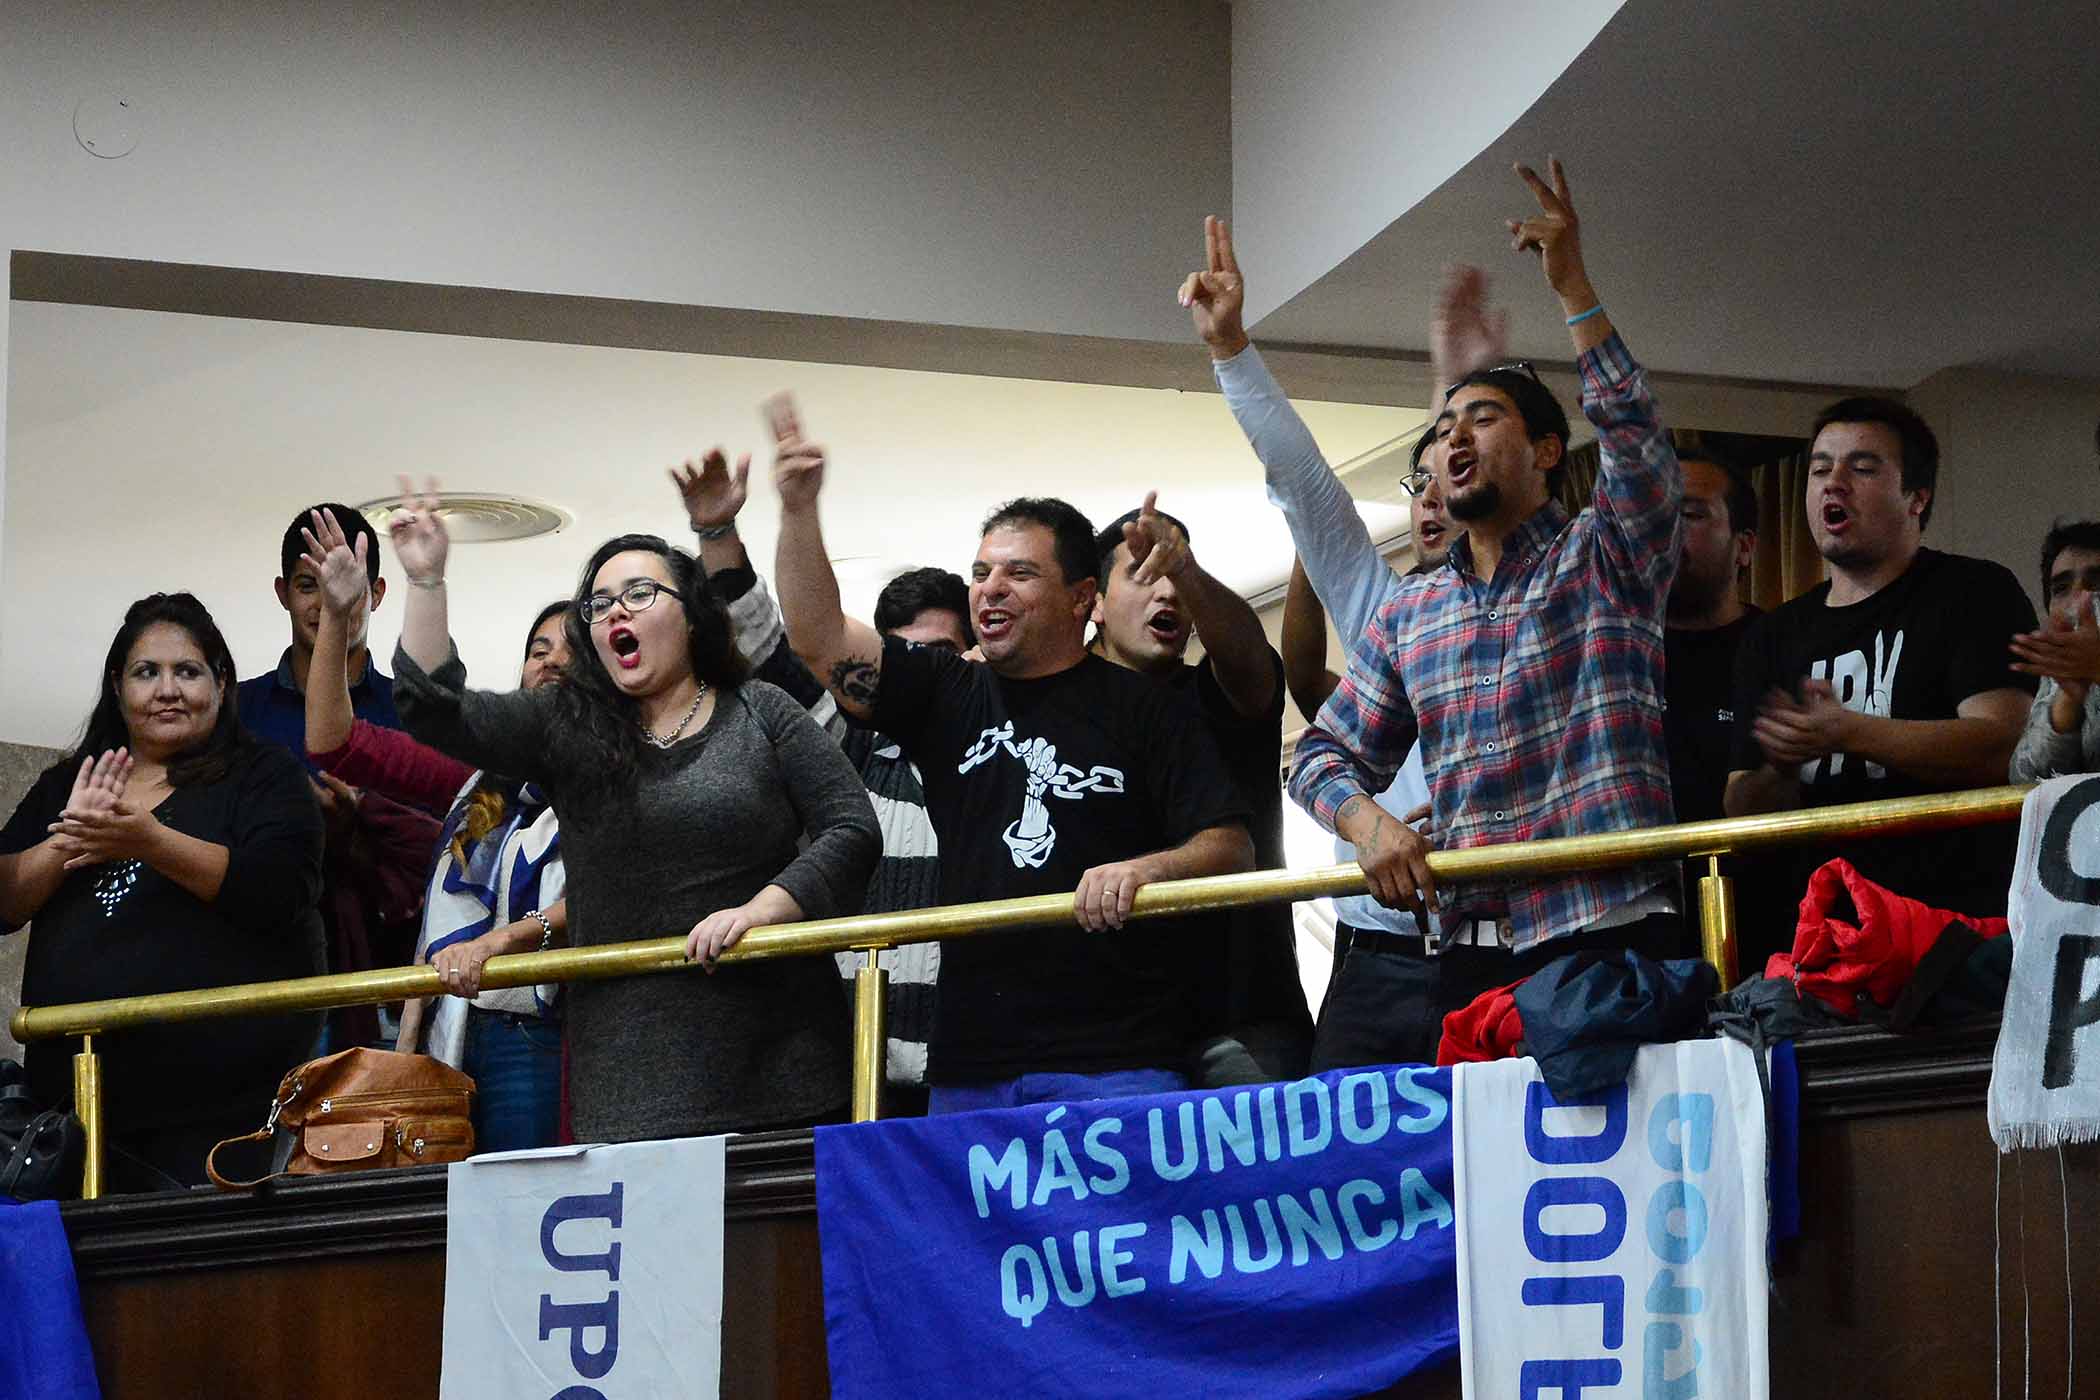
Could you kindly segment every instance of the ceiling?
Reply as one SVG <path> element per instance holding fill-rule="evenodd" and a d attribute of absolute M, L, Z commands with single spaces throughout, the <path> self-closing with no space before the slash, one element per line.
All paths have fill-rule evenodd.
<path fill-rule="evenodd" d="M 1459 260 L 1486 265 L 1514 314 L 1514 350 L 1529 357 L 1567 359 L 1568 341 L 1531 258 L 1510 254 L 1501 221 L 1535 207 L 1509 166 L 1561 154 L 1569 171 L 1595 283 L 1637 352 L 1656 369 L 1761 380 L 1910 387 L 1944 367 L 1973 366 L 2078 377 L 2100 377 L 2100 337 L 2092 333 L 2100 273 L 2089 235 L 2100 207 L 2091 161 L 2100 144 L 2100 68 L 2085 55 L 2100 20 L 2090 0 L 2045 0 L 2017 5 L 1831 0 L 1686 4 L 1679 0 L 1631 0 L 1511 128 L 1410 210 L 1259 324 L 1264 339 L 1422 350 L 1440 267 Z M 1497 62 L 1492 39 L 1441 68 L 1455 94 L 1468 89 L 1472 66 Z"/>
<path fill-rule="evenodd" d="M 683 515 L 664 468 L 719 442 L 733 453 L 759 448 L 758 401 L 784 386 L 798 393 L 807 423 L 832 452 L 824 515 L 849 607 L 865 616 L 880 585 L 900 568 L 929 562 L 965 570 L 983 513 L 1008 496 L 1054 489 L 1102 521 L 1137 504 L 1149 488 L 1190 525 L 1198 559 L 1242 593 L 1274 586 L 1289 570 L 1290 542 L 1237 427 L 1215 394 L 318 326 L 17 301 L 11 308 L 5 538 L 0 543 L 0 739 L 58 745 L 85 717 L 100 656 L 127 602 L 151 590 L 190 588 L 215 611 L 244 677 L 273 666 L 288 634 L 272 593 L 278 538 L 295 510 L 324 498 L 357 502 L 393 493 L 396 473 L 436 474 L 446 487 L 538 497 L 574 514 L 572 529 L 533 541 L 456 547 L 451 593 L 463 655 L 477 682 L 513 684 L 525 626 L 541 602 L 571 590 L 575 571 L 598 541 L 628 529 L 684 536 Z M 1422 415 L 1404 407 L 1307 402 L 1299 406 L 1332 460 L 1343 464 L 1417 428 Z M 768 573 L 778 517 L 762 458 L 743 523 L 754 556 Z M 1405 528 L 1400 506 L 1369 501 L 1364 514 L 1381 536 Z M 380 651 L 392 651 L 399 594 L 374 619 Z"/>

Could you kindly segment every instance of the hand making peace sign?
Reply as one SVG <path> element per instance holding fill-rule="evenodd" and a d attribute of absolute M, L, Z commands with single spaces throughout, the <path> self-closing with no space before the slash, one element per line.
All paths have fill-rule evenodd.
<path fill-rule="evenodd" d="M 1190 309 L 1196 330 L 1217 359 L 1230 359 L 1249 344 L 1243 325 L 1244 285 L 1234 252 L 1230 232 L 1224 220 L 1212 215 L 1205 218 L 1206 268 L 1188 275 L 1177 294 L 1181 304 Z"/>

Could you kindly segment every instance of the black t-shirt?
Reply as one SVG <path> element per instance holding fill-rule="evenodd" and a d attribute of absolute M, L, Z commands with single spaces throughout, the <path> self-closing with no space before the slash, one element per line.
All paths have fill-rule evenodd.
<path fill-rule="evenodd" d="M 1752 730 L 1764 694 L 1773 687 L 1795 690 L 1804 677 L 1830 680 L 1840 702 L 1853 710 L 1901 720 L 1944 720 L 1956 717 L 1958 705 L 1971 696 L 2000 688 L 2034 693 L 2037 681 L 2011 669 L 2008 642 L 2013 634 L 2035 628 L 2037 616 L 2011 571 L 1993 562 L 1921 549 L 1909 570 L 1869 598 L 1841 607 L 1827 607 L 1828 582 L 1763 616 L 1744 638 L 1737 663 L 1734 769 L 1755 770 L 1765 762 Z M 2004 915 L 2017 831 L 2004 825 L 1808 848 L 1775 866 L 1773 898 L 1798 902 L 1809 868 L 1841 854 L 1877 883 L 1938 908 L 1978 915 Z M 1834 754 L 1803 767 L 1804 807 L 1920 795 L 1938 788 L 1849 754 Z M 1791 902 L 1776 906 L 1787 927 L 1759 930 L 1763 946 L 1791 946 Z"/>
<path fill-rule="evenodd" d="M 1087 869 L 1179 845 L 1204 828 L 1246 821 L 1249 815 L 1204 724 L 1170 688 L 1093 655 L 1050 677 L 1014 681 L 946 651 L 887 639 L 874 720 L 919 766 L 940 848 L 942 900 L 953 903 L 1072 891 Z M 1146 921 L 1096 935 L 1073 925 L 952 940 L 942 947 L 941 987 L 928 1076 L 936 1083 L 980 1083 L 1035 1072 L 1093 1073 L 1132 1068 L 1180 1068 L 1195 1029 L 1185 963 L 1190 939 L 1218 935 L 1215 920 Z"/>
<path fill-rule="evenodd" d="M 1723 800 L 1734 741 L 1736 656 L 1746 631 L 1761 613 L 1753 607 L 1742 618 L 1721 627 L 1701 630 L 1666 628 L 1665 727 L 1676 819 L 1681 823 L 1723 817 Z"/>
<path fill-rule="evenodd" d="M 1299 977 L 1290 904 L 1276 902 L 1238 907 L 1223 914 L 1228 932 L 1224 956 L 1199 957 L 1196 968 L 1199 1033 L 1206 1037 L 1254 1024 L 1297 1024 L 1309 1039 L 1312 1023 Z M 1216 742 L 1234 786 L 1252 813 L 1249 828 L 1259 869 L 1281 869 L 1284 861 L 1281 774 L 1281 724 L 1286 696 L 1281 658 L 1269 650 L 1275 681 L 1271 702 L 1262 714 L 1243 716 L 1217 683 L 1210 656 L 1193 666 L 1180 666 L 1168 677 L 1169 685 L 1196 705 Z"/>
<path fill-rule="evenodd" d="M 71 873 L 33 917 L 21 998 L 25 1004 L 50 1005 L 315 975 L 324 971 L 320 917 L 322 820 L 300 762 L 279 745 L 255 742 L 221 781 L 176 788 L 155 811 L 159 821 L 174 831 L 229 848 L 229 862 L 218 897 L 209 906 L 143 862 L 110 863 Z M 281 1076 L 308 1056 L 320 1025 L 317 1013 L 237 1018 L 119 1032 L 97 1038 L 110 1121 L 117 1133 L 216 1119 L 258 1128 Z M 64 760 L 40 776 L 0 834 L 0 854 L 19 853 L 43 841 L 69 796 L 79 764 Z M 33 1093 L 46 1104 L 71 1102 L 70 1043 L 43 1040 L 24 1048 Z"/>

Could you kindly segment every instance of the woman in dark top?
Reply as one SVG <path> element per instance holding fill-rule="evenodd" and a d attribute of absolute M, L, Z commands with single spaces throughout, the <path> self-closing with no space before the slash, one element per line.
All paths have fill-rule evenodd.
<path fill-rule="evenodd" d="M 848 1100 L 849 1030 L 843 993 L 829 957 L 789 958 L 714 968 L 713 960 L 754 926 L 855 912 L 879 852 L 880 835 L 864 787 L 838 747 L 785 692 L 746 677 L 726 616 L 694 558 L 653 536 L 621 536 L 600 547 L 584 569 L 567 623 L 572 662 L 556 685 L 503 693 L 470 690 L 450 636 L 443 582 L 449 540 L 427 497 L 392 517 L 389 528 L 410 586 L 397 659 L 396 703 L 411 733 L 455 757 L 542 787 L 558 816 L 563 845 L 570 942 L 582 947 L 688 931 L 687 956 L 708 965 L 713 976 L 654 976 L 573 984 L 566 1014 L 572 1130 L 578 1141 L 620 1141 L 801 1125 L 840 1116 Z"/>
<path fill-rule="evenodd" d="M 189 593 L 154 594 L 132 605 L 109 649 L 98 698 L 76 750 L 41 776 L 0 834 L 0 922 L 10 930 L 34 919 L 23 986 L 24 1003 L 48 1005 L 313 975 L 323 972 L 320 895 L 323 824 L 304 772 L 287 752 L 246 735 L 231 699 L 235 667 L 209 611 Z M 119 1187 L 204 1182 L 203 1157 L 213 1141 L 251 1131 L 262 1122 L 282 1074 L 304 1059 L 319 1030 L 317 1013 L 141 1029 L 98 1037 L 112 1152 L 112 1179 Z M 69 1043 L 44 1042 L 26 1047 L 32 1091 L 47 1104 L 70 1100 Z"/>

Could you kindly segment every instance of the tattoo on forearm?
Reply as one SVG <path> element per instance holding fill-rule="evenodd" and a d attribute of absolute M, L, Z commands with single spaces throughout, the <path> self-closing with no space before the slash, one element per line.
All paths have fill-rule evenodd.
<path fill-rule="evenodd" d="M 865 707 L 873 707 L 877 697 L 880 673 L 878 664 L 866 658 L 847 657 L 834 664 L 829 675 L 830 688 L 850 703 Z"/>
<path fill-rule="evenodd" d="M 1345 800 L 1337 810 L 1335 819 L 1337 827 L 1342 823 L 1352 818 L 1354 814 L 1360 810 L 1367 800 L 1363 795 L 1355 795 Z"/>

